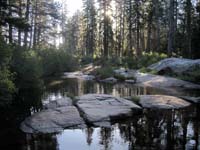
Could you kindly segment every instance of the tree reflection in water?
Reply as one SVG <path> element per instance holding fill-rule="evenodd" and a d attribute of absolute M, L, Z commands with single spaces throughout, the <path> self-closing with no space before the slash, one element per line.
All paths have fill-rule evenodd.
<path fill-rule="evenodd" d="M 108 128 L 101 128 L 88 126 L 86 129 L 67 129 L 61 133 L 53 134 L 25 134 L 19 131 L 19 123 L 26 117 L 42 109 L 42 101 L 55 99 L 67 96 L 71 96 L 71 97 L 88 93 L 101 93 L 112 94 L 112 95 L 125 97 L 129 96 L 147 94 L 164 94 L 164 91 L 150 88 L 139 87 L 127 84 L 117 84 L 113 85 L 96 83 L 91 81 L 87 82 L 76 80 L 56 80 L 55 82 L 46 82 L 46 88 L 43 95 L 42 86 L 36 86 L 39 88 L 29 88 L 21 89 L 13 105 L 12 109 L 7 110 L 8 114 L 4 112 L 1 125 L 0 140 L 1 140 L 0 149 L 31 150 L 74 150 L 100 149 L 105 150 L 148 149 L 162 150 L 184 149 L 189 150 L 193 149 L 198 150 L 200 146 L 199 142 L 200 132 L 199 128 L 200 124 L 200 106 L 193 106 L 187 109 L 178 111 L 177 110 L 169 111 L 153 110 L 145 109 L 141 115 L 135 116 L 133 118 L 113 123 L 112 127 Z"/>
<path fill-rule="evenodd" d="M 68 96 L 75 97 L 73 96 L 78 96 L 89 93 L 106 94 L 111 94 L 115 96 L 127 97 L 130 96 L 137 95 L 164 94 L 166 91 L 161 90 L 148 87 L 141 87 L 135 86 L 131 84 L 127 84 L 123 83 L 114 84 L 98 83 L 94 81 L 86 81 L 74 79 L 54 79 L 53 81 L 51 80 L 49 81 L 48 79 L 46 82 L 46 90 L 44 95 L 43 98 L 44 99 L 49 100 L 47 99 L 52 99 L 52 97 L 57 98 Z"/>
<path fill-rule="evenodd" d="M 141 116 L 135 116 L 134 118 L 122 121 L 123 122 L 114 123 L 111 128 L 107 128 L 103 127 L 101 128 L 89 127 L 85 129 L 81 130 L 75 130 L 70 133 L 60 133 L 60 137 L 67 140 L 64 142 L 70 142 L 79 144 L 81 142 L 79 149 L 101 149 L 105 150 L 126 149 L 131 149 L 129 150 L 137 149 L 160 150 L 194 149 L 198 150 L 199 146 L 199 138 L 200 134 L 199 129 L 199 118 L 197 114 L 199 113 L 199 108 L 192 107 L 187 109 L 178 111 L 177 110 L 169 111 L 171 110 L 164 111 L 158 110 L 145 110 Z M 33 145 L 34 142 L 38 143 L 33 150 L 42 148 L 43 149 L 50 147 L 49 149 L 63 149 L 63 147 L 59 147 L 60 145 L 67 144 L 60 140 L 60 138 L 55 139 L 55 135 L 50 136 L 52 137 L 44 138 L 46 137 L 41 135 L 39 136 L 32 136 L 28 141 L 29 145 Z M 72 133 L 77 141 L 69 141 Z M 70 149 L 73 149 L 73 145 L 70 145 Z M 193 134 L 189 134 L 192 130 Z"/>

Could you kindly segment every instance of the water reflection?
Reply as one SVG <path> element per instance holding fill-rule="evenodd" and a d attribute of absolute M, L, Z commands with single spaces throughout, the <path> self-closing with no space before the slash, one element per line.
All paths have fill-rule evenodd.
<path fill-rule="evenodd" d="M 63 133 L 51 135 L 35 136 L 31 136 L 26 143 L 30 143 L 27 145 L 30 149 L 41 149 L 48 150 L 46 149 L 73 150 L 97 150 L 95 149 L 104 150 L 131 150 L 135 149 L 162 150 L 185 149 L 190 150 L 194 149 L 198 150 L 200 148 L 199 141 L 200 134 L 199 130 L 200 126 L 199 125 L 200 121 L 198 115 L 199 111 L 199 107 L 192 107 L 186 110 L 176 111 L 159 111 L 144 110 L 143 116 L 134 117 L 133 119 L 125 120 L 119 123 L 113 124 L 111 128 L 103 128 L 87 127 L 86 129 L 66 130 Z M 35 146 L 33 147 L 35 148 L 30 148 L 30 144 Z M 37 142 L 37 146 L 33 144 Z"/>
<path fill-rule="evenodd" d="M 22 121 L 27 117 L 31 115 L 32 113 L 40 111 L 42 109 L 42 105 L 41 98 L 43 94 L 44 85 L 43 85 L 42 81 L 39 80 L 34 82 L 34 84 L 26 84 L 26 86 L 20 86 L 22 87 L 18 89 L 18 96 L 17 94 L 14 100 L 13 98 L 12 104 L 7 108 L 0 108 L 0 118 L 1 122 L 0 127 L 0 149 L 3 150 L 19 150 L 28 149 L 28 148 L 25 143 L 26 142 L 26 138 L 25 138 L 23 133 L 19 130 L 19 126 Z"/>
<path fill-rule="evenodd" d="M 136 95 L 161 94 L 165 94 L 166 91 L 150 88 L 139 87 L 129 84 L 123 84 L 121 83 L 113 85 L 109 84 L 103 84 L 90 81 L 85 82 L 85 81 L 73 79 L 63 80 L 58 79 L 45 82 L 46 88 L 43 92 L 43 85 L 20 89 L 11 109 L 6 111 L 2 111 L 2 116 L 5 118 L 0 118 L 2 123 L 0 125 L 0 149 L 5 150 L 13 149 L 18 150 L 87 150 L 131 150 L 135 149 L 142 150 L 140 149 L 170 150 L 177 149 L 196 150 L 200 149 L 200 106 L 193 106 L 189 109 L 178 111 L 159 111 L 145 110 L 141 116 L 134 116 L 134 118 L 120 122 L 114 123 L 111 128 L 100 128 L 90 127 L 80 130 L 65 130 L 61 133 L 55 134 L 25 134 L 19 131 L 19 123 L 26 117 L 31 115 L 32 113 L 40 111 L 42 108 L 42 101 L 50 101 L 59 98 L 70 96 L 71 97 L 88 93 L 102 93 L 125 97 Z M 186 91 L 184 95 L 200 95 L 200 93 L 192 91 Z"/>
<path fill-rule="evenodd" d="M 21 148 L 24 150 L 58 150 L 57 136 L 56 135 L 48 134 L 31 135 L 27 134 L 25 138 L 25 140 L 26 144 Z"/>
<path fill-rule="evenodd" d="M 112 84 L 99 83 L 92 81 L 86 81 L 75 79 L 68 79 L 62 80 L 58 79 L 58 80 L 51 81 L 47 81 L 47 88 L 43 98 L 45 100 L 50 100 L 59 98 L 67 96 L 73 97 L 74 96 L 78 96 L 89 93 L 108 94 L 113 94 L 111 95 L 125 97 L 136 95 L 142 95 L 159 94 L 163 94 L 167 92 L 159 89 L 158 89 L 146 87 L 141 87 L 135 86 L 132 84 L 119 83 L 117 84 L 112 85 Z"/>

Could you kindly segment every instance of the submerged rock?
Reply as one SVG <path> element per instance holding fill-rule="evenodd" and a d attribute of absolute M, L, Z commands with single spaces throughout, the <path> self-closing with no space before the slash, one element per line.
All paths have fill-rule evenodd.
<path fill-rule="evenodd" d="M 130 83 L 135 84 L 136 82 L 136 80 L 125 80 L 126 83 Z"/>
<path fill-rule="evenodd" d="M 66 99 L 58 100 L 56 103 L 56 105 L 54 105 L 55 102 L 50 104 L 46 106 L 47 110 L 44 110 L 40 112 L 36 113 L 31 116 L 27 118 L 22 122 L 20 127 L 23 132 L 30 133 L 50 133 L 59 132 L 63 130 L 65 128 L 69 128 L 80 127 L 85 126 L 85 124 L 82 118 L 81 118 L 77 109 L 75 106 L 72 106 L 71 99 L 69 98 Z"/>
<path fill-rule="evenodd" d="M 188 102 L 183 100 L 183 99 L 178 98 L 173 96 L 157 95 L 142 95 L 138 97 L 140 98 L 139 103 L 140 105 L 145 108 L 156 109 L 179 109 L 187 107 L 191 105 L 192 104 Z"/>
<path fill-rule="evenodd" d="M 154 70 L 155 70 L 160 74 L 167 74 L 171 73 L 178 74 L 189 74 L 190 72 L 200 68 L 200 59 L 194 60 L 190 59 L 176 58 L 166 58 L 168 59 L 164 59 L 157 63 L 153 64 L 147 68 Z"/>
<path fill-rule="evenodd" d="M 94 80 L 95 78 L 95 76 L 86 74 L 82 73 L 84 72 L 78 71 L 76 72 L 65 72 L 63 78 L 74 78 L 84 80 Z"/>
<path fill-rule="evenodd" d="M 111 78 L 105 78 L 107 79 L 100 80 L 100 82 L 111 83 L 116 83 L 117 81 L 117 79 L 113 77 L 109 77 Z"/>
<path fill-rule="evenodd" d="M 138 113 L 141 109 L 142 108 L 132 102 L 124 99 L 122 98 L 114 97 L 110 95 L 98 94 L 88 94 L 78 97 L 77 96 L 77 101 L 76 105 L 78 106 L 79 110 L 83 112 L 83 115 L 87 122 L 94 124 L 92 125 L 103 126 L 108 126 L 109 123 L 110 125 L 110 121 L 113 120 L 126 117 L 131 117 L 134 113 Z"/>
<path fill-rule="evenodd" d="M 46 109 L 54 109 L 59 107 L 72 106 L 72 100 L 71 99 L 67 97 L 68 98 L 63 98 L 56 100 L 51 101 L 47 103 L 45 103 L 43 107 Z"/>

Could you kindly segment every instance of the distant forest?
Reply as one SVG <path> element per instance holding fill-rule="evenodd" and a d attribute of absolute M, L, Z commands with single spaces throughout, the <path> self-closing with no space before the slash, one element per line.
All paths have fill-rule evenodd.
<path fill-rule="evenodd" d="M 50 48 L 63 49 L 70 53 L 78 56 L 95 58 L 98 57 L 135 57 L 139 58 L 142 54 L 151 52 L 164 53 L 170 56 L 180 56 L 188 58 L 200 58 L 200 0 L 83 0 L 83 6 L 82 10 L 76 12 L 73 16 L 69 16 L 67 12 L 67 5 L 51 0 L 0 0 L 0 32 L 1 38 L 8 44 L 16 45 L 35 50 L 39 49 Z"/>

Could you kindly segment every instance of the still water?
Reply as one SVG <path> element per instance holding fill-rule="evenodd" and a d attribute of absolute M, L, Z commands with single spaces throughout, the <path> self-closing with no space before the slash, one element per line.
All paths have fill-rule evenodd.
<path fill-rule="evenodd" d="M 119 83 L 114 85 L 108 84 L 102 84 L 91 81 L 85 81 L 74 79 L 53 79 L 45 81 L 45 90 L 39 90 L 38 88 L 28 89 L 24 89 L 20 91 L 15 104 L 14 105 L 11 112 L 7 111 L 7 113 L 0 115 L 4 116 L 2 120 L 0 132 L 0 150 L 59 150 L 152 150 L 174 150 L 172 149 L 181 150 L 200 150 L 200 107 L 196 105 L 186 109 L 177 111 L 160 111 L 144 110 L 142 114 L 131 119 L 127 120 L 121 120 L 113 123 L 112 127 L 108 128 L 104 128 L 88 126 L 86 129 L 67 129 L 60 133 L 52 134 L 28 134 L 22 133 L 19 129 L 20 122 L 26 117 L 38 111 L 42 110 L 42 103 L 60 98 L 69 96 L 72 97 L 82 95 L 88 93 L 100 93 L 111 94 L 115 96 L 127 97 L 130 96 L 146 94 L 171 94 L 167 91 L 153 88 L 148 88 L 140 87 L 129 84 Z M 183 95 L 200 96 L 200 91 L 184 91 L 179 94 Z"/>

